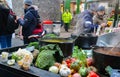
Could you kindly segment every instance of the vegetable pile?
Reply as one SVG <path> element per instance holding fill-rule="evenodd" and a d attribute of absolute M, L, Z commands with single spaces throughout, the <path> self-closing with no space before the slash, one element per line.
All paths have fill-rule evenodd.
<path fill-rule="evenodd" d="M 97 74 L 97 70 L 93 65 L 92 67 L 93 62 L 92 58 L 87 58 L 87 53 L 83 50 L 78 48 L 78 46 L 75 46 L 73 52 L 71 56 L 64 59 L 62 58 L 64 57 L 62 52 L 59 46 L 60 45 L 54 44 L 50 44 L 40 47 L 39 48 L 39 43 L 37 42 L 32 42 L 34 43 L 30 43 L 27 47 L 35 46 L 33 47 L 35 48 L 33 52 L 31 52 L 25 49 L 19 49 L 16 53 L 15 51 L 12 55 L 12 59 L 8 61 L 9 66 L 10 65 L 14 65 L 15 61 L 17 61 L 18 65 L 25 70 L 29 70 L 32 63 L 33 65 L 35 61 L 35 66 L 41 69 L 46 70 L 47 70 L 56 74 L 60 74 L 63 77 L 101 77 Z"/>
<path fill-rule="evenodd" d="M 22 68 L 27 71 L 28 70 L 30 69 L 30 65 L 32 64 L 33 60 L 33 56 L 31 52 L 25 49 L 23 49 L 19 48 L 18 51 L 13 53 L 12 56 L 12 60 L 9 60 L 8 63 L 10 65 L 12 65 L 16 62 L 13 60 L 16 60 L 20 68 Z"/>
<path fill-rule="evenodd" d="M 54 66 L 53 66 L 52 65 L 49 69 L 51 69 L 51 68 L 52 67 L 55 67 L 55 66 L 59 69 L 53 68 L 52 69 L 52 70 L 52 71 L 49 72 L 57 73 L 57 72 L 63 77 L 100 77 L 97 73 L 97 69 L 93 66 L 92 65 L 92 58 L 87 58 L 87 54 L 83 51 L 85 50 L 80 49 L 76 46 L 75 45 L 73 52 L 72 57 L 69 57 L 63 60 L 62 63 L 55 63 Z"/>

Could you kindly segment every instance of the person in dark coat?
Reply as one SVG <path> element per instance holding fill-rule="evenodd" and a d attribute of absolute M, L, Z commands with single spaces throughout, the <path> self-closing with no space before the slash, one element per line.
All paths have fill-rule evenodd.
<path fill-rule="evenodd" d="M 32 39 L 27 38 L 31 35 L 32 35 L 32 33 L 35 28 L 37 24 L 38 23 L 37 18 L 39 18 L 39 16 L 37 10 L 35 10 L 35 9 L 32 5 L 32 0 L 24 0 L 24 10 L 25 14 L 23 19 L 21 18 L 18 19 L 19 24 L 22 26 L 22 32 L 24 44 L 28 44 L 33 41 L 35 40 Z"/>
<path fill-rule="evenodd" d="M 11 25 L 14 26 L 15 25 L 16 26 L 16 29 L 18 26 L 16 26 L 16 24 L 18 24 L 17 22 L 15 22 L 14 18 L 11 21 L 10 19 L 8 20 L 9 17 L 10 11 L 11 11 L 9 8 L 5 3 L 0 3 L 0 44 L 1 44 L 1 48 L 7 48 L 7 47 L 11 47 L 11 41 L 12 41 L 12 33 L 14 33 L 14 31 L 15 29 L 12 29 L 12 32 L 11 29 L 8 28 L 8 24 L 10 27 Z M 13 22 L 11 23 L 11 22 Z M 10 20 L 10 21 L 9 21 Z M 13 27 L 12 27 L 13 28 Z"/>
<path fill-rule="evenodd" d="M 81 34 L 91 33 L 95 31 L 94 30 L 95 25 L 93 23 L 93 17 L 96 13 L 96 8 L 91 6 L 89 9 L 84 11 L 77 16 L 77 20 L 76 25 L 72 34 L 70 35 L 73 36 L 79 36 Z"/>

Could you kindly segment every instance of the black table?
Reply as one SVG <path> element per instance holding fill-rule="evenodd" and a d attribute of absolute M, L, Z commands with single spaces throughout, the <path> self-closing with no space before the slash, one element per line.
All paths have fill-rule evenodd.
<path fill-rule="evenodd" d="M 16 64 L 12 66 L 10 66 L 7 64 L 0 62 L 0 77 L 62 77 L 60 75 L 52 73 L 48 71 L 42 70 L 33 66 L 30 67 L 30 70 L 26 71 L 25 71 L 22 69 Z"/>

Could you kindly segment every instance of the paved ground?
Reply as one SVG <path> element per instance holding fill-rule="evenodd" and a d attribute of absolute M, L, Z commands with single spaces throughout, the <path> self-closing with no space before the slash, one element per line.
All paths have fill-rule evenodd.
<path fill-rule="evenodd" d="M 60 37 L 64 38 L 71 37 L 71 34 L 73 30 L 72 29 L 71 27 L 69 30 L 69 32 L 66 32 L 62 26 L 61 30 Z"/>
<path fill-rule="evenodd" d="M 70 31 L 68 32 L 66 32 L 62 26 L 61 30 L 60 37 L 65 38 L 70 37 L 72 32 L 72 28 L 68 30 Z M 19 46 L 23 45 L 23 41 L 21 40 L 16 36 L 16 37 L 12 39 L 12 46 L 14 47 L 15 46 Z"/>

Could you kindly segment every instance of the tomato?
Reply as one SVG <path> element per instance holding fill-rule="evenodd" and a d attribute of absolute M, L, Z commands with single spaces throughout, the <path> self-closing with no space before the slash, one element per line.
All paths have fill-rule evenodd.
<path fill-rule="evenodd" d="M 91 58 L 87 58 L 87 63 L 90 67 L 93 63 L 93 59 Z"/>
<path fill-rule="evenodd" d="M 75 58 L 71 58 L 71 61 L 72 63 L 76 61 L 76 59 Z"/>
<path fill-rule="evenodd" d="M 90 71 L 88 76 L 91 77 L 101 77 L 95 73 L 96 72 Z"/>
<path fill-rule="evenodd" d="M 71 63 L 70 59 L 67 59 L 66 62 L 67 64 Z"/>
<path fill-rule="evenodd" d="M 69 69 L 71 65 L 71 64 L 72 63 L 68 63 L 67 65 Z"/>

